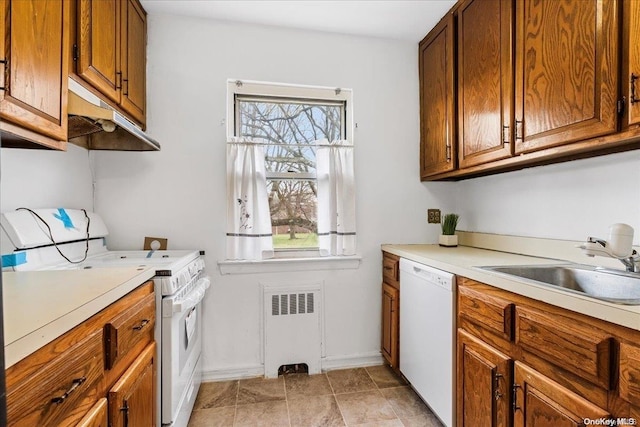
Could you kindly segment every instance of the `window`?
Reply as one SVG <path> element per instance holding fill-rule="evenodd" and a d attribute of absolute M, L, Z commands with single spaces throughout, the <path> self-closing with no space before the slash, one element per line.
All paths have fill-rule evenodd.
<path fill-rule="evenodd" d="M 350 139 L 351 119 L 349 112 L 351 91 L 332 88 L 305 87 L 229 81 L 229 112 L 228 135 L 260 142 L 264 151 L 268 200 L 274 251 L 318 250 L 318 184 L 316 170 L 316 155 L 319 143 L 325 145 L 329 142 Z"/>

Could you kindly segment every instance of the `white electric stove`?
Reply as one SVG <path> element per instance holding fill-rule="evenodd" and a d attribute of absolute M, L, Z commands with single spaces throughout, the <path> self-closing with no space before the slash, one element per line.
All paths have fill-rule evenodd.
<path fill-rule="evenodd" d="M 157 418 L 165 426 L 186 427 L 190 416 L 201 381 L 201 350 L 202 320 L 201 303 L 210 285 L 210 279 L 205 276 L 204 261 L 199 251 L 181 250 L 111 251 L 107 249 L 105 241 L 108 231 L 102 219 L 96 213 L 71 209 L 22 209 L 3 213 L 0 217 L 2 232 L 0 239 L 3 270 L 18 271 L 102 268 L 125 266 L 141 266 L 155 269 L 156 311 L 156 322 L 155 337 L 159 347 L 158 361 L 159 373 L 158 390 L 160 414 Z"/>

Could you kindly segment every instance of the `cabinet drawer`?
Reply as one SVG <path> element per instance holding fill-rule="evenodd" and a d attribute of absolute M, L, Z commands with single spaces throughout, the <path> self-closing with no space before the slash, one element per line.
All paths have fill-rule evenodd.
<path fill-rule="evenodd" d="M 8 417 L 8 425 L 31 427 L 35 426 L 72 425 L 79 421 L 97 399 L 97 385 L 103 374 L 103 343 L 102 330 L 98 330 L 82 341 L 41 366 L 30 377 L 7 389 Z M 34 363 L 38 363 L 37 352 L 34 356 Z"/>
<path fill-rule="evenodd" d="M 490 331 L 508 340 L 512 340 L 513 332 L 512 323 L 514 304 L 504 299 L 477 291 L 461 285 L 459 289 L 458 307 L 460 315 L 470 321 L 477 324 Z"/>
<path fill-rule="evenodd" d="M 123 358 L 133 347 L 142 342 L 147 343 L 152 341 L 155 321 L 155 295 L 152 293 L 147 295 L 141 300 L 113 319 L 105 325 L 105 363 L 106 369 L 111 369 L 117 361 Z"/>
<path fill-rule="evenodd" d="M 518 306 L 516 310 L 516 342 L 526 351 L 607 389 L 611 389 L 610 368 L 612 340 L 610 335 L 601 330 L 572 318 L 550 313 L 543 313 L 539 311 Z"/>
<path fill-rule="evenodd" d="M 620 396 L 634 405 L 640 406 L 640 347 L 624 343 L 620 343 L 620 359 L 619 380 Z"/>
<path fill-rule="evenodd" d="M 399 257 L 395 256 L 395 255 L 383 252 L 383 281 L 399 289 Z"/>

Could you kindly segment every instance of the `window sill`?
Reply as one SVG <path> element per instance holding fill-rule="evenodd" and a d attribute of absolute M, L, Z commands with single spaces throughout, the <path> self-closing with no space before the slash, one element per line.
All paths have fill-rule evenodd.
<path fill-rule="evenodd" d="M 220 271 L 222 275 L 239 274 L 285 272 L 310 271 L 317 270 L 335 270 L 358 269 L 363 257 L 355 255 L 355 256 L 316 257 L 302 258 L 276 258 L 265 260 L 254 261 L 250 260 L 231 260 L 217 261 Z"/>

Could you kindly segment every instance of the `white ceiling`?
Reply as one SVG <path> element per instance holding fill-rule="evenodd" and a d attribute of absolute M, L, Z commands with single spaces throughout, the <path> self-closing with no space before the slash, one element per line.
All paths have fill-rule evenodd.
<path fill-rule="evenodd" d="M 455 0 L 379 0 L 375 1 L 361 0 L 300 0 L 294 1 L 252 0 L 140 0 L 148 14 L 174 14 L 229 21 L 349 34 L 378 37 L 417 42 L 422 39 L 455 3 Z"/>

